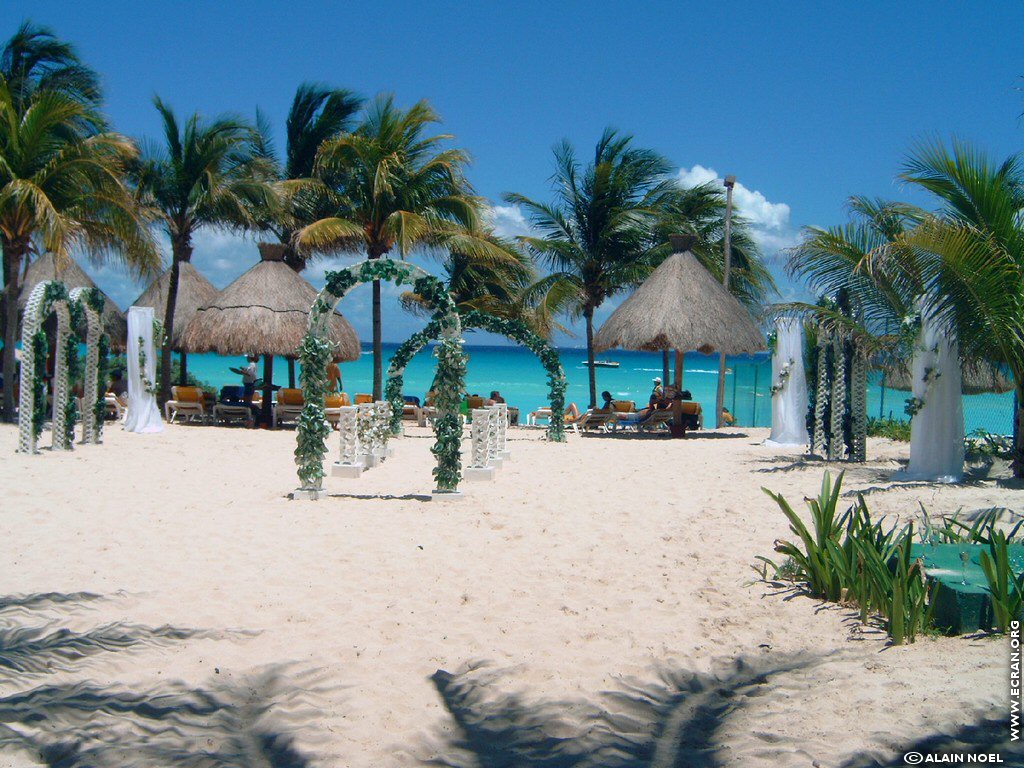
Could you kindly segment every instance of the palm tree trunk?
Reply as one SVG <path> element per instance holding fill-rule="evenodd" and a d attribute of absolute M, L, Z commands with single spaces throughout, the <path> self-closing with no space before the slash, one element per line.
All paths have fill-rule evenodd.
<path fill-rule="evenodd" d="M 586 325 L 586 333 L 587 353 L 589 384 L 589 393 L 590 399 L 588 408 L 592 409 L 596 407 L 596 380 L 594 342 L 593 317 L 594 309 L 589 307 L 584 310 L 584 314 Z"/>
<path fill-rule="evenodd" d="M 273 355 L 267 354 L 264 357 L 262 399 L 260 421 L 265 428 L 269 429 L 272 424 L 273 396 Z"/>
<path fill-rule="evenodd" d="M 3 375 L 3 421 L 9 423 L 15 422 L 15 402 L 14 398 L 16 371 L 15 349 L 18 336 L 18 306 L 21 292 L 20 275 L 21 264 L 28 246 L 20 247 L 5 240 L 3 244 L 3 260 L 5 309 L 4 340 L 2 367 Z"/>
<path fill-rule="evenodd" d="M 190 236 L 186 234 L 172 237 L 172 262 L 169 281 L 166 307 L 164 319 L 164 337 L 165 341 L 161 349 L 160 403 L 166 402 L 171 396 L 172 341 L 174 330 L 174 319 L 179 285 L 180 263 L 189 260 L 191 255 Z"/>

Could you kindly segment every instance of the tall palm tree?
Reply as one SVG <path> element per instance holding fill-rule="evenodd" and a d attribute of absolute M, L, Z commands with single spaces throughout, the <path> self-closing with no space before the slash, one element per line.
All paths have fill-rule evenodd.
<path fill-rule="evenodd" d="M 284 158 L 279 158 L 270 139 L 269 127 L 261 114 L 256 114 L 259 133 L 259 152 L 269 161 L 282 193 L 282 204 L 262 213 L 262 227 L 272 232 L 285 247 L 284 262 L 297 271 L 305 269 L 308 253 L 300 252 L 295 243 L 295 235 L 298 230 L 332 214 L 339 205 L 337 193 L 327 179 L 320 178 L 324 170 L 316 165 L 317 152 L 324 143 L 350 131 L 356 114 L 364 101 L 348 90 L 330 88 L 320 83 L 303 83 L 297 88 L 286 122 L 286 144 Z"/>
<path fill-rule="evenodd" d="M 21 272 L 31 255 L 49 251 L 59 264 L 68 260 L 74 251 L 83 251 L 101 259 L 112 253 L 119 254 L 140 272 L 157 266 L 158 256 L 146 223 L 125 180 L 127 165 L 135 158 L 137 150 L 128 138 L 106 131 L 101 117 L 92 108 L 60 91 L 36 89 L 23 101 L 16 100 L 4 77 L 0 74 L 0 245 L 3 255 L 5 317 L 3 360 L 4 388 L 3 392 L 4 420 L 14 421 L 15 344 L 17 339 Z"/>
<path fill-rule="evenodd" d="M 537 258 L 552 271 L 538 282 L 533 292 L 545 295 L 548 305 L 560 306 L 585 320 L 591 408 L 596 405 L 596 378 L 594 366 L 593 316 L 605 300 L 639 283 L 651 270 L 658 221 L 669 211 L 678 194 L 668 161 L 653 151 L 632 147 L 632 137 L 620 135 L 611 128 L 606 129 L 595 147 L 592 161 L 582 168 L 571 145 L 565 140 L 554 148 L 556 169 L 552 179 L 555 197 L 552 203 L 537 202 L 521 194 L 505 194 L 505 201 L 521 206 L 539 235 L 519 238 Z"/>
<path fill-rule="evenodd" d="M 901 179 L 933 194 L 940 205 L 936 214 L 928 217 L 907 237 L 907 244 L 917 252 L 914 271 L 933 310 L 948 314 L 954 324 L 963 356 L 988 359 L 1009 369 L 1016 387 L 1016 409 L 1014 415 L 1014 477 L 1024 477 L 1024 228 L 1021 217 L 1024 210 L 1024 164 L 1017 154 L 999 163 L 964 142 L 954 141 L 951 149 L 937 142 L 919 147 L 904 164 Z"/>
<path fill-rule="evenodd" d="M 698 239 L 692 253 L 720 282 L 724 275 L 724 235 L 726 208 L 726 199 L 722 186 L 713 181 L 678 190 L 663 217 L 658 222 L 656 239 L 658 243 L 652 251 L 653 262 L 659 263 L 670 254 L 669 235 L 679 233 L 695 234 Z M 763 258 L 748 222 L 734 206 L 731 222 L 730 292 L 750 308 L 760 308 L 776 290 L 776 283 Z"/>
<path fill-rule="evenodd" d="M 331 215 L 302 228 L 295 237 L 299 248 L 322 252 L 363 252 L 370 260 L 385 257 L 395 249 L 404 257 L 416 246 L 429 246 L 439 252 L 459 252 L 471 258 L 496 263 L 507 262 L 509 254 L 479 234 L 482 201 L 474 195 L 463 173 L 470 159 L 463 150 L 441 146 L 453 137 L 445 134 L 427 136 L 427 128 L 441 120 L 427 102 L 421 100 L 406 111 L 395 106 L 392 96 L 380 96 L 370 105 L 362 122 L 351 132 L 323 144 L 316 163 L 323 174 L 337 183 L 338 205 Z M 382 398 L 383 372 L 380 281 L 373 281 L 373 316 L 374 398 Z"/>
<path fill-rule="evenodd" d="M 910 351 L 897 349 L 903 340 L 894 332 L 906 317 L 915 312 L 915 303 L 922 291 L 915 264 L 915 252 L 905 245 L 905 238 L 920 222 L 925 214 L 920 209 L 901 203 L 855 196 L 848 203 L 852 220 L 845 225 L 826 228 L 808 227 L 800 244 L 789 251 L 787 270 L 791 275 L 803 278 L 816 294 L 831 297 L 843 296 L 842 309 L 832 301 L 814 305 L 797 302 L 781 305 L 778 309 L 801 310 L 827 325 L 840 326 L 873 349 L 892 353 Z"/>
<path fill-rule="evenodd" d="M 251 125 L 233 117 L 219 117 L 206 122 L 194 113 L 181 127 L 171 108 L 156 96 L 154 103 L 163 123 L 163 145 L 149 144 L 136 170 L 139 190 L 143 200 L 155 210 L 160 224 L 171 241 L 171 269 L 164 323 L 165 339 L 161 352 L 160 394 L 163 401 L 170 397 L 173 327 L 181 263 L 191 260 L 193 235 L 202 227 L 256 227 L 256 212 L 272 209 L 274 197 L 270 169 L 258 151 L 259 137 Z"/>
<path fill-rule="evenodd" d="M 20 113 L 26 109 L 35 93 L 42 91 L 56 91 L 86 107 L 99 108 L 102 99 L 98 75 L 81 62 L 73 46 L 57 38 L 51 29 L 24 21 L 0 51 L 0 76 L 4 77 L 15 109 Z"/>

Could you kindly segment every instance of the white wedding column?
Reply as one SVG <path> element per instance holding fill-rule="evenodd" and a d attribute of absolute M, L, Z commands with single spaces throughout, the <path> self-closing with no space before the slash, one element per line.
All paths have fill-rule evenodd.
<path fill-rule="evenodd" d="M 772 360 L 772 380 L 775 390 L 772 396 L 772 430 L 769 438 L 763 443 L 767 446 L 782 447 L 803 447 L 808 445 L 809 439 L 807 428 L 808 393 L 804 362 L 804 335 L 801 321 L 794 318 L 785 318 L 778 321 L 776 327 L 776 345 Z"/>
<path fill-rule="evenodd" d="M 957 343 L 951 332 L 944 324 L 927 313 L 922 313 L 922 325 L 912 364 L 912 393 L 916 403 L 922 403 L 911 421 L 910 461 L 906 470 L 898 474 L 901 479 L 925 480 L 941 482 L 958 482 L 963 476 L 964 454 L 964 426 L 962 404 L 961 371 Z"/>
<path fill-rule="evenodd" d="M 127 339 L 128 409 L 124 424 L 125 431 L 140 433 L 155 433 L 164 431 L 155 395 L 156 375 L 156 353 L 153 336 L 153 325 L 154 311 L 152 307 L 133 307 L 129 308 L 127 317 L 128 325 Z"/>

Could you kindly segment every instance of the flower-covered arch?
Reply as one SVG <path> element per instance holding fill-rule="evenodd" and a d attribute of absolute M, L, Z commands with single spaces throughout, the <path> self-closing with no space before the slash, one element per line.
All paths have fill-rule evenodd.
<path fill-rule="evenodd" d="M 438 416 L 434 426 L 435 442 L 432 451 L 438 461 L 433 473 L 438 491 L 455 492 L 461 477 L 461 447 L 462 427 L 458 415 L 465 375 L 465 356 L 461 347 L 461 325 L 453 300 L 439 279 L 411 263 L 384 258 L 365 261 L 344 269 L 327 273 L 325 287 L 318 295 L 311 309 L 307 332 L 297 351 L 301 366 L 300 381 L 305 403 L 298 419 L 296 457 L 301 490 L 315 492 L 321 490 L 324 473 L 323 464 L 327 452 L 326 439 L 331 430 L 325 419 L 326 368 L 332 351 L 327 327 L 331 315 L 339 301 L 353 288 L 360 284 L 380 280 L 411 286 L 433 312 L 432 321 L 437 323 L 442 340 L 436 352 L 439 359 Z"/>
<path fill-rule="evenodd" d="M 110 345 L 109 338 L 104 330 L 102 316 L 105 300 L 101 291 L 96 288 L 79 288 L 71 289 L 69 296 L 73 306 L 78 308 L 86 325 L 86 355 L 83 388 L 82 443 L 100 443 L 106 409 L 105 397 L 108 360 Z"/>
<path fill-rule="evenodd" d="M 564 419 L 566 379 L 557 351 L 545 340 L 518 320 L 501 318 L 484 312 L 472 310 L 460 314 L 461 326 L 465 329 L 478 329 L 504 336 L 528 348 L 537 356 L 547 372 L 551 413 L 547 435 L 550 440 L 560 442 L 565 441 Z M 397 434 L 400 428 L 403 398 L 404 371 L 410 361 L 426 344 L 439 338 L 444 330 L 439 320 L 433 320 L 421 331 L 414 334 L 397 348 L 389 366 L 385 397 L 392 404 L 392 431 Z"/>
<path fill-rule="evenodd" d="M 53 449 L 68 450 L 73 449 L 74 427 L 77 416 L 77 406 L 70 392 L 73 370 L 77 363 L 77 338 L 74 334 L 73 312 L 76 320 L 80 311 L 77 304 L 71 300 L 63 283 L 58 281 L 43 281 L 36 285 L 29 296 L 24 313 L 22 333 L 22 356 L 19 404 L 19 453 L 37 454 L 37 445 L 46 417 L 46 397 L 45 376 L 49 349 L 44 323 L 52 313 L 57 317 L 57 331 L 53 386 L 52 444 Z"/>

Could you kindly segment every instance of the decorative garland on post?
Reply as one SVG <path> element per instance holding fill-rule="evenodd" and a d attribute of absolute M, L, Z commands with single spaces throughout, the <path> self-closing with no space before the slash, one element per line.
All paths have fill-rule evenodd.
<path fill-rule="evenodd" d="M 82 321 L 86 326 L 86 354 L 82 393 L 83 411 L 81 415 L 83 426 L 82 443 L 99 443 L 106 411 L 105 394 L 107 375 L 107 356 L 109 352 L 109 338 L 105 335 L 102 325 L 102 314 L 104 307 L 104 296 L 97 288 L 79 288 L 71 289 L 69 295 L 78 317 L 72 324 L 77 328 Z"/>
<path fill-rule="evenodd" d="M 828 386 L 828 347 L 829 339 L 823 327 L 819 326 L 817 338 L 818 357 L 817 364 L 817 375 L 814 416 L 813 443 L 813 451 L 817 456 L 825 457 L 827 452 L 825 424 L 825 415 L 829 404 L 830 390 Z"/>
<path fill-rule="evenodd" d="M 839 460 L 844 457 L 843 418 L 846 407 L 846 367 L 844 341 L 842 337 L 837 334 L 833 339 L 833 374 L 830 418 L 830 439 L 828 453 L 828 459 L 832 461 Z"/>
<path fill-rule="evenodd" d="M 325 287 L 318 295 L 311 308 L 307 333 L 298 351 L 302 371 L 301 380 L 305 404 L 298 420 L 296 456 L 301 491 L 315 498 L 322 486 L 324 457 L 327 451 L 325 440 L 331 429 L 326 423 L 323 402 L 326 386 L 326 367 L 332 351 L 327 335 L 327 325 L 335 306 L 346 293 L 359 284 L 380 280 L 411 286 L 434 312 L 433 320 L 439 322 L 447 344 L 441 342 L 444 353 L 440 355 L 438 410 L 439 417 L 435 424 L 436 443 L 432 449 L 438 461 L 434 474 L 440 491 L 456 491 L 461 475 L 461 424 L 458 418 L 458 409 L 464 384 L 465 359 L 457 340 L 461 333 L 461 325 L 452 298 L 439 280 L 411 263 L 384 258 L 365 261 L 344 269 L 327 273 Z"/>
<path fill-rule="evenodd" d="M 541 337 L 520 321 L 502 318 L 475 310 L 471 310 L 460 314 L 462 329 L 478 329 L 504 336 L 526 347 L 536 355 L 546 370 L 549 389 L 549 399 L 552 415 L 547 432 L 548 439 L 555 442 L 565 442 L 564 422 L 566 379 L 557 350 Z M 428 343 L 437 339 L 443 333 L 440 322 L 432 321 L 422 330 L 414 334 L 396 349 L 389 366 L 385 397 L 392 405 L 392 433 L 399 434 L 401 426 L 401 416 L 404 403 L 402 393 L 405 369 L 413 357 Z"/>
<path fill-rule="evenodd" d="M 866 460 L 867 422 L 867 362 L 863 343 L 859 342 L 855 337 L 852 341 L 851 380 L 850 403 L 852 443 L 850 447 L 850 460 L 857 462 L 862 462 Z"/>
<path fill-rule="evenodd" d="M 57 280 L 38 283 L 32 291 L 26 304 L 22 330 L 23 361 L 21 367 L 19 406 L 19 452 L 34 454 L 46 419 L 46 398 L 45 377 L 49 349 L 43 323 L 52 312 L 57 315 L 57 342 L 53 383 L 53 448 L 66 450 L 73 448 L 73 440 L 68 440 L 68 428 L 70 384 L 68 377 L 68 344 L 71 333 L 71 305 L 65 285 Z M 74 350 L 77 358 L 77 345 Z"/>
<path fill-rule="evenodd" d="M 67 385 L 69 390 L 64 407 L 64 423 L 66 447 L 72 450 L 74 443 L 74 430 L 79 417 L 77 400 L 73 391 L 73 386 L 81 376 L 81 366 L 78 354 L 79 339 L 76 330 L 85 320 L 85 313 L 78 301 L 69 300 L 68 304 L 69 318 L 69 326 L 64 345 L 64 353 L 66 368 Z"/>

